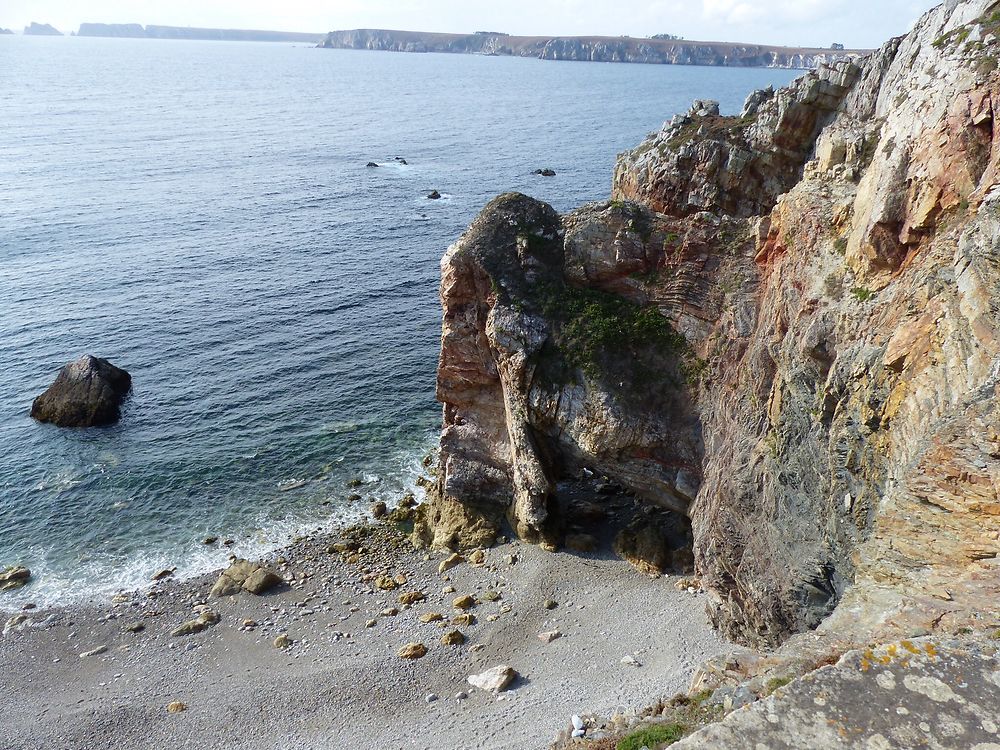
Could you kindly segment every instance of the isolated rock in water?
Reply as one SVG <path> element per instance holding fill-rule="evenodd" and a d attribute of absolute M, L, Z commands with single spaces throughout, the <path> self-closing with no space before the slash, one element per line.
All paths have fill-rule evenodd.
<path fill-rule="evenodd" d="M 366 165 L 367 168 L 378 168 L 380 165 L 374 162 L 368 162 Z"/>
<path fill-rule="evenodd" d="M 131 377 L 129 373 L 115 366 L 106 360 L 89 355 L 85 355 L 79 359 L 63 367 L 52 386 L 33 401 L 31 415 L 36 420 L 66 427 L 83 427 L 108 425 L 117 422 L 120 416 L 120 407 L 131 388 Z"/>
<path fill-rule="evenodd" d="M 27 584 L 31 576 L 30 570 L 21 566 L 14 566 L 0 572 L 0 592 L 9 591 L 21 588 Z"/>
<path fill-rule="evenodd" d="M 31 22 L 30 25 L 25 27 L 23 33 L 26 35 L 53 36 L 62 36 L 63 34 L 50 24 L 40 24 L 36 22 Z"/>
<path fill-rule="evenodd" d="M 499 665 L 484 672 L 477 675 L 472 675 L 467 678 L 468 683 L 483 690 L 495 692 L 499 692 L 505 690 L 519 675 L 513 668 L 507 665 Z"/>
<path fill-rule="evenodd" d="M 427 198 L 432 200 L 436 200 L 441 198 L 441 194 L 436 190 L 434 190 L 428 194 Z"/>
<path fill-rule="evenodd" d="M 533 174 L 547 177 L 551 177 L 556 175 L 555 171 L 549 168 L 545 168 L 543 169 L 539 169 L 535 170 Z"/>

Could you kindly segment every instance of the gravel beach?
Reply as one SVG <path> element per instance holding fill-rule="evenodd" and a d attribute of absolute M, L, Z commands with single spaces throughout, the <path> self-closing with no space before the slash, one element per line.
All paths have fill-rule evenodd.
<path fill-rule="evenodd" d="M 685 689 L 699 662 L 730 649 L 709 627 L 702 595 L 677 590 L 675 577 L 650 579 L 608 553 L 552 553 L 516 541 L 502 544 L 439 573 L 445 554 L 414 551 L 390 524 L 379 524 L 352 536 L 303 541 L 266 563 L 285 580 L 265 595 L 208 596 L 219 574 L 188 581 L 156 583 L 150 591 L 118 596 L 108 605 L 24 611 L 8 620 L 0 644 L 0 682 L 4 687 L 4 707 L 0 715 L 0 746 L 6 750 L 198 748 L 278 749 L 289 748 L 545 748 L 576 714 L 627 712 Z M 495 694 L 471 686 L 467 677 L 506 664 L 520 674 L 508 690 Z M 172 630 L 205 612 L 201 633 L 171 636 Z M 403 659 L 398 652 L 411 642 L 427 647 L 423 658 Z M 457 629 L 465 642 L 444 646 L 441 637 Z M 452 604 L 468 594 L 477 601 L 466 613 Z M 426 597 L 407 606 L 399 601 L 413 591 Z M 463 612 L 473 617 L 452 623 Z"/>

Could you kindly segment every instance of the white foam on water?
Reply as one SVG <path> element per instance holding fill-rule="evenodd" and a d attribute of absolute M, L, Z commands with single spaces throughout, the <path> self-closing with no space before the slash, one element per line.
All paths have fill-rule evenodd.
<path fill-rule="evenodd" d="M 27 587 L 0 595 L 0 612 L 16 612 L 29 602 L 41 608 L 96 603 L 107 604 L 116 593 L 148 590 L 153 584 L 152 577 L 162 570 L 177 567 L 172 580 L 183 580 L 197 577 L 228 566 L 230 557 L 268 558 L 304 536 L 326 534 L 369 519 L 370 502 L 349 504 L 336 502 L 337 495 L 327 499 L 336 504 L 326 505 L 318 497 L 315 505 L 299 509 L 284 518 L 274 519 L 266 507 L 257 511 L 250 526 L 252 530 L 233 534 L 217 533 L 220 540 L 233 539 L 232 546 L 204 545 L 200 537 L 189 542 L 143 552 L 125 561 L 118 555 L 95 551 L 78 561 L 71 574 L 67 574 L 65 562 L 54 564 L 51 559 L 53 550 L 37 547 L 30 550 L 32 577 Z M 411 494 L 421 503 L 427 496 L 417 482 L 426 472 L 422 462 L 425 456 L 436 448 L 436 434 L 428 434 L 425 441 L 416 448 L 400 451 L 391 457 L 384 480 L 374 472 L 362 471 L 369 501 L 382 500 L 393 508 L 404 495 Z"/>

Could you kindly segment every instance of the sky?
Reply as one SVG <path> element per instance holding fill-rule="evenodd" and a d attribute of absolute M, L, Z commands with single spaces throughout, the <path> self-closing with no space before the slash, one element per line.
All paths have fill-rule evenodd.
<path fill-rule="evenodd" d="M 0 26 L 19 30 L 32 21 L 52 24 L 65 33 L 76 30 L 81 22 L 128 23 L 320 32 L 338 29 L 379 28 L 468 33 L 479 30 L 498 31 L 519 35 L 628 35 L 637 37 L 669 32 L 688 39 L 827 47 L 835 42 L 858 48 L 878 47 L 889 38 L 906 32 L 922 13 L 937 4 L 938 0 L 612 0 L 490 0 L 271 0 L 0 0 Z"/>

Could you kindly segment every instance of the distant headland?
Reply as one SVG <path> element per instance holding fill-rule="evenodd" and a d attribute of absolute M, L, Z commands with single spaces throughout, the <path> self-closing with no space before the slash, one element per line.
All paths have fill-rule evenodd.
<path fill-rule="evenodd" d="M 477 32 L 473 34 L 455 34 L 366 29 L 329 32 L 319 46 L 327 48 L 425 53 L 429 52 L 529 57 L 554 60 L 745 67 L 768 67 L 809 69 L 821 64 L 864 56 L 870 50 L 846 49 L 838 43 L 828 48 L 787 47 L 738 43 L 689 41 L 663 34 L 650 38 L 588 36 L 573 37 L 513 36 L 499 32 Z"/>
<path fill-rule="evenodd" d="M 319 43 L 324 37 L 324 33 L 312 33 L 257 30 L 222 29 L 155 25 L 125 24 L 82 23 L 76 35 L 90 37 L 140 38 L 156 39 L 234 41 L 291 42 Z"/>

